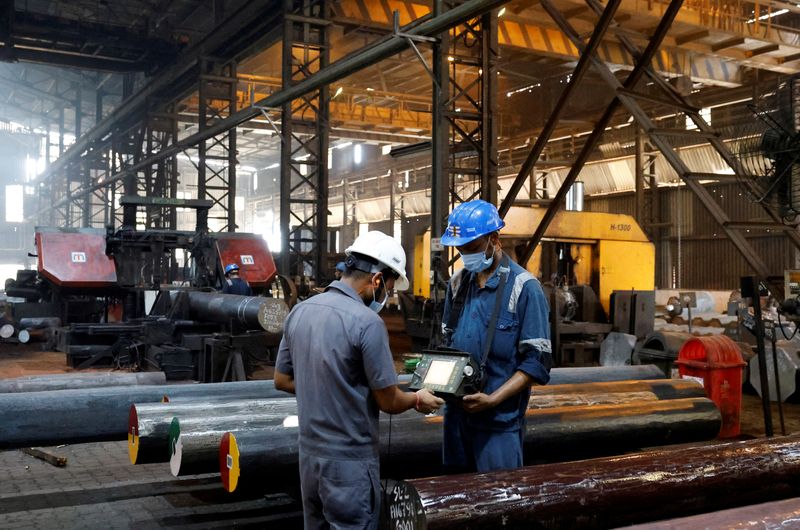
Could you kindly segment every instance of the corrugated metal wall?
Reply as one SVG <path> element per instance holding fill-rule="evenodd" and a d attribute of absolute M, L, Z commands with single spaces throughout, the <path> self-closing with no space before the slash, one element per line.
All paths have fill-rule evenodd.
<path fill-rule="evenodd" d="M 659 189 L 660 206 L 664 221 L 672 224 L 660 230 L 660 237 L 653 237 L 656 246 L 656 285 L 660 288 L 712 289 L 726 290 L 739 288 L 740 276 L 750 275 L 752 271 L 736 248 L 726 237 L 712 217 L 691 191 L 682 186 Z M 773 231 L 751 230 L 746 236 L 773 273 L 779 276 L 785 269 L 798 267 L 797 253 L 787 238 Z M 708 186 L 708 189 L 734 220 L 766 220 L 762 208 L 742 197 L 736 184 Z M 585 202 L 587 210 L 635 215 L 635 195 L 631 193 L 610 196 L 588 197 Z"/>

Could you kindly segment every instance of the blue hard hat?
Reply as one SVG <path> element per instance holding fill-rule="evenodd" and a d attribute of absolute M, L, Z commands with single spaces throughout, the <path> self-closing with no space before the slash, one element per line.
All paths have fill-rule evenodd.
<path fill-rule="evenodd" d="M 236 264 L 229 264 L 225 267 L 224 271 L 226 275 L 233 271 L 238 271 L 240 267 Z"/>
<path fill-rule="evenodd" d="M 341 261 L 336 264 L 335 269 L 339 271 L 340 272 L 344 273 L 346 268 L 345 263 L 344 261 Z"/>
<path fill-rule="evenodd" d="M 442 244 L 448 246 L 459 246 L 464 245 L 480 237 L 504 228 L 505 224 L 494 205 L 483 200 L 475 200 L 457 205 L 450 214 L 448 220 L 448 225 L 441 239 Z"/>

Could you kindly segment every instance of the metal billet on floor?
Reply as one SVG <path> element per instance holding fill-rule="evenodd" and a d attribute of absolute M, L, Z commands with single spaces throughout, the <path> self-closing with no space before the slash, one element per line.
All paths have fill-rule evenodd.
<path fill-rule="evenodd" d="M 94 388 L 118 386 L 147 385 L 162 385 L 166 383 L 165 373 L 161 372 L 105 372 L 101 373 L 76 373 L 28 376 L 0 380 L 0 393 L 37 392 L 83 388 Z"/>
<path fill-rule="evenodd" d="M 480 474 L 444 476 L 390 484 L 387 496 L 389 518 L 386 528 L 468 529 L 487 528 L 606 528 L 732 507 L 800 494 L 800 436 L 766 439 L 701 447 L 654 451 L 625 456 L 538 466 Z"/>
<path fill-rule="evenodd" d="M 721 417 L 714 403 L 704 397 L 607 405 L 569 406 L 539 409 L 529 408 L 526 415 L 525 452 L 529 462 L 554 461 L 572 457 L 613 454 L 643 447 L 713 439 L 720 430 Z M 263 487 L 284 481 L 288 477 L 297 475 L 297 442 L 296 429 L 272 427 L 231 433 L 223 437 L 219 457 L 223 485 L 231 492 L 241 483 Z M 410 477 L 431 475 L 441 471 L 442 416 L 422 416 L 412 411 L 391 418 L 382 416 L 380 423 L 382 474 L 388 477 Z M 275 451 L 276 445 L 282 447 L 281 451 Z"/>
<path fill-rule="evenodd" d="M 0 394 L 0 448 L 11 448 L 29 446 L 69 444 L 92 441 L 125 440 L 127 435 L 130 406 L 134 403 L 157 403 L 167 396 L 170 400 L 223 398 L 230 399 L 285 397 L 289 395 L 274 388 L 272 380 L 224 383 L 159 385 L 98 388 Z"/>

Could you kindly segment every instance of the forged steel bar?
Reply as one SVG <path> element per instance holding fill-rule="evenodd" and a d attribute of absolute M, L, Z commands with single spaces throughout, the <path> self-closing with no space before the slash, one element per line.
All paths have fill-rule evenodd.
<path fill-rule="evenodd" d="M 227 431 L 244 432 L 268 428 L 289 428 L 298 426 L 297 415 L 291 414 L 262 413 L 264 414 L 207 418 L 202 420 L 195 418 L 189 421 L 174 418 L 171 425 L 168 445 L 170 453 L 169 460 L 171 473 L 176 477 L 202 473 L 210 473 L 219 471 L 219 448 L 223 436 Z"/>
<path fill-rule="evenodd" d="M 634 380 L 665 379 L 665 374 L 654 365 L 641 365 L 637 366 L 599 367 L 553 368 L 550 373 L 551 377 L 549 385 L 575 384 L 577 383 Z"/>
<path fill-rule="evenodd" d="M 263 329 L 267 331 L 274 331 L 273 327 L 264 324 L 264 315 L 277 312 L 283 315 L 282 321 L 288 313 L 288 308 L 283 301 L 273 298 L 246 296 L 195 291 L 191 291 L 187 293 L 189 301 L 190 316 L 195 320 L 216 322 L 226 324 L 234 322 L 248 329 Z"/>
<path fill-rule="evenodd" d="M 628 530 L 724 530 L 779 529 L 800 528 L 800 498 L 795 498 L 746 506 L 686 517 L 625 527 Z"/>
<path fill-rule="evenodd" d="M 132 464 L 163 461 L 167 446 L 171 453 L 169 458 L 173 476 L 212 472 L 217 466 L 217 454 L 220 441 L 225 432 L 239 433 L 261 427 L 271 426 L 296 420 L 296 403 L 293 399 L 268 401 L 266 407 L 243 402 L 233 402 L 204 414 L 202 408 L 190 415 L 176 410 L 176 416 L 169 427 L 162 407 L 155 405 L 146 405 L 151 421 L 143 421 L 139 415 L 139 443 L 132 446 L 129 439 L 129 455 L 133 448 L 137 447 L 141 458 Z M 584 407 L 592 405 L 617 405 L 626 404 L 632 407 L 661 399 L 674 399 L 696 397 L 703 397 L 705 393 L 702 385 L 693 381 L 635 381 L 540 387 L 530 398 L 529 409 L 559 409 L 569 407 Z M 156 459 L 141 460 L 142 450 L 149 444 Z M 420 419 L 417 415 L 411 414 L 392 421 Z M 439 447 L 435 444 L 429 444 L 435 457 L 439 453 Z M 410 423 L 407 427 L 413 435 L 415 426 Z M 168 431 L 169 441 L 164 440 L 164 433 Z"/>
<path fill-rule="evenodd" d="M 57 317 L 32 317 L 28 318 L 21 318 L 19 321 L 19 326 L 24 329 L 35 329 L 55 327 L 61 326 L 61 320 Z"/>
<path fill-rule="evenodd" d="M 129 459 L 132 464 L 143 464 L 169 461 L 171 456 L 170 437 L 172 432 L 171 426 L 178 417 L 186 426 L 208 424 L 226 418 L 236 418 L 224 430 L 244 418 L 261 416 L 265 414 L 280 415 L 281 419 L 288 414 L 296 414 L 296 400 L 292 397 L 279 397 L 268 399 L 209 400 L 204 399 L 163 403 L 137 403 L 131 405 L 128 423 L 128 451 Z"/>
<path fill-rule="evenodd" d="M 719 433 L 721 422 L 719 411 L 706 397 L 625 404 L 556 407 L 543 409 L 529 408 L 526 414 L 525 452 L 527 463 L 564 460 L 570 458 L 614 454 L 643 447 L 712 439 Z M 287 441 L 284 429 L 274 428 L 247 431 L 242 429 L 223 439 L 219 456 L 223 485 L 232 492 L 240 482 L 274 486 L 297 474 L 297 442 L 295 429 L 294 447 Z M 383 476 L 402 477 L 429 476 L 441 471 L 442 416 L 422 416 L 412 411 L 391 418 L 382 416 L 380 421 L 382 470 Z M 231 438 L 236 441 L 235 450 L 231 449 Z M 275 452 L 275 444 L 284 449 Z"/>
<path fill-rule="evenodd" d="M 564 528 L 606 528 L 719 509 L 800 494 L 800 435 L 673 450 L 660 450 L 625 456 L 529 467 L 490 473 L 433 477 L 394 484 L 389 489 L 388 528 L 464 529 L 509 527 Z"/>
<path fill-rule="evenodd" d="M 126 439 L 130 406 L 134 403 L 157 403 L 166 397 L 171 400 L 177 398 L 211 399 L 217 397 L 227 399 L 264 399 L 274 397 L 289 397 L 286 393 L 276 390 L 272 380 L 222 383 L 133 386 L 0 394 L 0 448 L 5 448 Z"/>
<path fill-rule="evenodd" d="M 38 392 L 70 389 L 144 385 L 162 385 L 166 383 L 165 373 L 161 372 L 104 372 L 102 373 L 76 373 L 45 375 L 27 376 L 0 380 L 0 393 Z"/>

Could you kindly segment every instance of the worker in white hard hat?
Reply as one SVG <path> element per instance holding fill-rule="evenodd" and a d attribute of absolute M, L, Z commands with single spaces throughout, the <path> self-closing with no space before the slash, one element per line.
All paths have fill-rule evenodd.
<path fill-rule="evenodd" d="M 427 390 L 404 392 L 400 390 L 385 325 L 378 315 L 393 288 L 403 290 L 410 286 L 405 272 L 406 258 L 402 246 L 393 238 L 376 230 L 359 236 L 347 250 L 343 279 L 332 282 L 324 292 L 297 305 L 287 318 L 275 368 L 275 387 L 296 394 L 298 407 L 300 476 L 305 528 L 377 528 L 380 508 L 378 412 L 397 414 L 413 408 L 422 413 L 431 413 L 444 403 Z"/>

